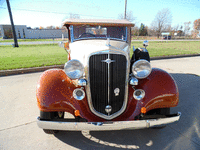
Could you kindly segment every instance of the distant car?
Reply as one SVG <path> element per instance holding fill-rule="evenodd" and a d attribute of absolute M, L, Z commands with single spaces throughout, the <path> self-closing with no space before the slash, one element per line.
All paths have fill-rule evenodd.
<path fill-rule="evenodd" d="M 164 36 L 163 39 L 165 40 L 169 39 L 167 40 L 171 40 L 171 36 Z"/>
<path fill-rule="evenodd" d="M 179 120 L 181 113 L 170 114 L 170 108 L 178 105 L 179 99 L 179 94 L 177 86 L 172 76 L 165 71 L 157 68 L 151 68 L 149 53 L 146 48 L 148 45 L 148 41 L 144 41 L 145 48 L 141 48 L 133 49 L 131 53 L 131 28 L 135 25 L 126 20 L 91 20 L 72 19 L 64 21 L 64 25 L 67 29 L 69 38 L 67 43 L 60 43 L 68 53 L 68 58 L 64 67 L 64 70 L 60 69 L 51 69 L 42 73 L 37 84 L 37 88 L 36 92 L 37 102 L 40 111 L 40 115 L 37 119 L 38 126 L 43 129 L 45 133 L 56 133 L 60 130 L 76 131 L 87 130 L 98 131 L 109 130 L 140 129 L 154 127 L 163 127 L 165 125 Z M 68 112 L 74 117 L 70 119 Z"/>

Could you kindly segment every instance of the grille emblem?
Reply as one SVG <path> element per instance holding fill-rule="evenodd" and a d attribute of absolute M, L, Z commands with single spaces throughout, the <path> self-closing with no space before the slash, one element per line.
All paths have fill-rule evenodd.
<path fill-rule="evenodd" d="M 107 62 L 105 63 L 109 64 L 113 62 L 115 62 L 115 60 L 110 60 L 112 59 L 108 58 L 105 60 L 100 61 L 103 62 Z"/>
<path fill-rule="evenodd" d="M 119 96 L 120 90 L 119 88 L 115 88 L 114 90 L 115 96 Z"/>

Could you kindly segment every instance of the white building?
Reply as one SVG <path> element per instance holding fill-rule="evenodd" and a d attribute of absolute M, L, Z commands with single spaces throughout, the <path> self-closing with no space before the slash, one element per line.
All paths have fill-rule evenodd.
<path fill-rule="evenodd" d="M 65 38 L 68 37 L 67 32 L 66 30 L 60 29 L 27 29 L 26 25 L 15 25 L 15 29 L 16 35 L 18 39 L 39 39 L 56 38 L 62 38 L 62 34 Z M 0 25 L 0 37 L 7 38 L 12 38 L 12 30 L 11 25 Z"/>

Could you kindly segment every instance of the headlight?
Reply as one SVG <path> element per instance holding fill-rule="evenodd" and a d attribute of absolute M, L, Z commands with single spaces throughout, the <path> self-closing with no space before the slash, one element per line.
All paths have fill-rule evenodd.
<path fill-rule="evenodd" d="M 151 70 L 151 66 L 150 63 L 146 60 L 142 59 L 137 61 L 132 65 L 132 71 L 135 77 L 139 79 L 141 79 L 145 78 L 150 74 L 152 69 Z"/>
<path fill-rule="evenodd" d="M 79 79 L 81 76 L 82 78 L 82 76 L 84 72 L 84 68 L 83 64 L 79 61 L 74 59 L 75 60 L 71 60 L 66 63 L 65 62 L 64 70 L 67 76 L 71 79 Z"/>

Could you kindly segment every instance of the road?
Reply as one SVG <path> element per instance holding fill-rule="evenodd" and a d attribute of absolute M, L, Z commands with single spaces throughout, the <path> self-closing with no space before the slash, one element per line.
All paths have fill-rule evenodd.
<path fill-rule="evenodd" d="M 11 150 L 11 149 L 22 150 L 31 149 L 29 150 L 58 149 L 123 149 L 162 150 L 160 149 L 169 150 L 199 150 L 200 148 L 200 90 L 200 57 L 192 57 L 190 58 L 182 58 L 163 60 L 155 60 L 151 62 L 152 66 L 155 67 L 161 68 L 169 72 L 173 76 L 177 83 L 180 94 L 180 101 L 178 107 L 172 108 L 172 112 L 176 112 L 180 111 L 182 114 L 180 121 L 169 125 L 163 129 L 154 129 L 132 130 L 117 131 L 91 132 L 87 131 L 77 132 L 70 132 L 62 131 L 55 135 L 48 135 L 43 132 L 42 129 L 38 128 L 36 122 L 36 117 L 40 114 L 36 104 L 36 83 L 41 73 L 33 73 L 20 75 L 16 75 L 4 77 L 0 77 L 0 149 Z"/>

